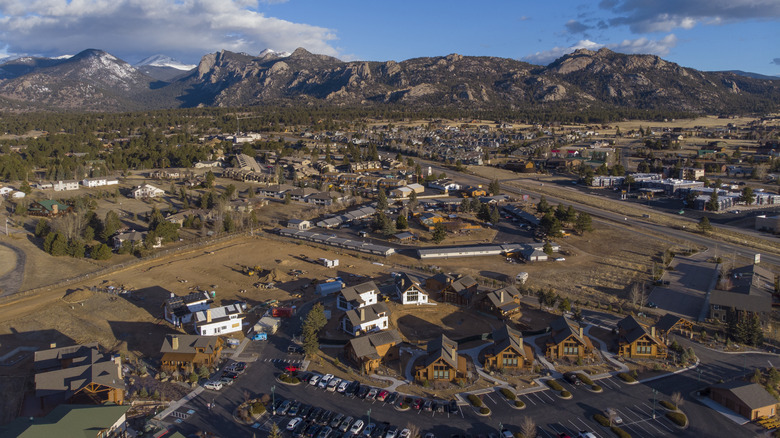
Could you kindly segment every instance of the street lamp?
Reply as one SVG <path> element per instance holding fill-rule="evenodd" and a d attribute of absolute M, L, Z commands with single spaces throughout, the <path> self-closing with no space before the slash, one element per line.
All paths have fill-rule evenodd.
<path fill-rule="evenodd" d="M 368 423 L 367 421 L 366 427 L 367 427 L 371 424 L 370 419 L 371 409 L 368 409 L 367 413 L 368 419 Z"/>
<path fill-rule="evenodd" d="M 275 393 L 275 386 L 274 384 L 271 388 L 272 394 L 272 415 L 276 415 Z"/>
<path fill-rule="evenodd" d="M 498 424 L 498 429 L 500 434 L 503 430 L 503 425 L 500 421 Z"/>
<path fill-rule="evenodd" d="M 656 417 L 656 412 L 655 414 L 656 406 L 656 396 L 658 392 L 657 389 L 652 389 L 654 397 L 653 400 L 653 411 L 652 418 L 655 419 Z"/>

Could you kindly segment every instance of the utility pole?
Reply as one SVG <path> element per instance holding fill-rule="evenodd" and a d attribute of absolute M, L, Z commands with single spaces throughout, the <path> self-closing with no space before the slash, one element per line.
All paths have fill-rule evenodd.
<path fill-rule="evenodd" d="M 656 396 L 658 392 L 657 389 L 653 389 L 653 409 L 652 418 L 655 419 L 656 417 L 656 412 L 655 414 L 656 408 Z"/>
<path fill-rule="evenodd" d="M 272 394 L 272 415 L 276 415 L 275 393 L 275 386 L 274 384 L 271 388 Z"/>

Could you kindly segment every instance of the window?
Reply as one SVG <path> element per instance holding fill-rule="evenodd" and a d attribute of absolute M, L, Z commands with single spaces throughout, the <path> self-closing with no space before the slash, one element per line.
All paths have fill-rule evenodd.
<path fill-rule="evenodd" d="M 445 365 L 434 365 L 434 379 L 445 379 L 449 380 L 450 373 L 449 369 L 450 368 Z"/>
<path fill-rule="evenodd" d="M 514 366 L 514 367 L 518 366 L 518 359 L 517 355 L 511 353 L 507 353 L 503 355 L 502 362 L 504 366 Z"/>
<path fill-rule="evenodd" d="M 649 341 L 638 341 L 637 343 L 636 352 L 637 354 L 648 355 L 652 353 L 652 343 Z"/>
<path fill-rule="evenodd" d="M 406 292 L 406 301 L 409 302 L 417 302 L 419 298 L 419 292 L 416 290 L 412 289 Z"/>
<path fill-rule="evenodd" d="M 566 342 L 565 344 L 564 342 L 563 354 L 568 356 L 571 355 L 579 355 L 579 345 L 575 342 Z"/>

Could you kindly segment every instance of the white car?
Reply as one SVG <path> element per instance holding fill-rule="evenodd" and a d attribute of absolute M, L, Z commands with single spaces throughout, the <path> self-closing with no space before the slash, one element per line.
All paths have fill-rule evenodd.
<path fill-rule="evenodd" d="M 596 437 L 593 433 L 585 431 L 580 431 L 577 438 L 596 438 Z"/>
<path fill-rule="evenodd" d="M 358 420 L 350 427 L 349 431 L 352 435 L 356 435 L 360 433 L 364 426 L 364 424 L 363 420 Z"/>
<path fill-rule="evenodd" d="M 318 384 L 319 381 L 322 376 L 322 375 L 314 373 L 310 378 L 309 383 L 309 384 L 313 386 Z"/>
<path fill-rule="evenodd" d="M 405 428 L 400 432 L 399 437 L 400 438 L 410 438 L 411 434 L 411 433 L 410 429 L 406 428 Z"/>
<path fill-rule="evenodd" d="M 286 427 L 287 431 L 292 431 L 304 420 L 300 417 L 295 417 L 289 421 Z"/>
<path fill-rule="evenodd" d="M 330 380 L 334 377 L 333 374 L 326 374 L 319 380 L 318 385 L 321 388 L 326 388 Z"/>
<path fill-rule="evenodd" d="M 329 381 L 326 389 L 331 392 L 335 392 L 337 388 L 341 383 L 342 379 L 334 377 Z"/>
<path fill-rule="evenodd" d="M 619 425 L 623 423 L 622 419 L 614 408 L 609 408 L 605 409 L 605 414 L 607 418 L 611 419 L 612 423 Z"/>
<path fill-rule="evenodd" d="M 339 384 L 336 390 L 336 391 L 340 393 L 344 393 L 347 387 L 350 383 L 348 380 L 342 380 Z"/>
<path fill-rule="evenodd" d="M 212 390 L 217 390 L 217 391 L 221 390 L 223 386 L 221 382 L 217 381 L 209 381 L 204 384 L 204 388 Z"/>

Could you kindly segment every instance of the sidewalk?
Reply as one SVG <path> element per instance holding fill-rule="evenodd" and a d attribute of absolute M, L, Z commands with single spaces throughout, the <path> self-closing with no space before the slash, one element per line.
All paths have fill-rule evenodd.
<path fill-rule="evenodd" d="M 374 379 L 388 381 L 392 383 L 389 386 L 382 388 L 388 391 L 392 392 L 396 391 L 399 386 L 409 384 L 409 382 L 404 380 L 400 380 L 393 377 L 388 376 L 384 376 L 376 374 L 372 374 L 368 376 Z"/>
<path fill-rule="evenodd" d="M 458 353 L 467 355 L 471 357 L 476 370 L 479 375 L 486 380 L 491 381 L 497 386 L 509 386 L 508 382 L 498 379 L 484 372 L 484 370 L 479 361 L 479 353 L 484 349 L 490 346 L 492 344 L 484 344 L 482 345 L 465 350 L 462 350 Z"/>
<path fill-rule="evenodd" d="M 608 352 L 606 347 L 603 342 L 599 339 L 590 335 L 589 337 L 592 341 L 598 344 L 599 349 L 606 361 L 619 368 L 619 372 L 629 372 L 630 370 L 627 365 L 615 359 L 614 354 Z M 592 325 L 588 324 L 584 329 L 584 334 L 588 335 Z"/>

